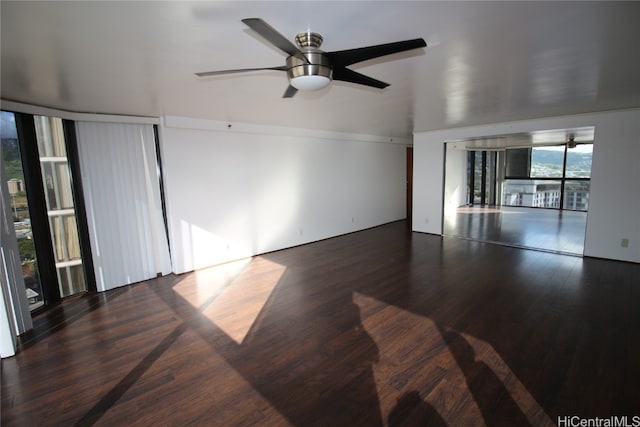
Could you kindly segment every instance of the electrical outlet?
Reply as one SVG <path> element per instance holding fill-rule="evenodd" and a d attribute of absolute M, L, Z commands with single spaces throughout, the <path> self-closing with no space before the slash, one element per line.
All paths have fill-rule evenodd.
<path fill-rule="evenodd" d="M 630 247 L 629 246 L 629 239 L 625 238 L 624 237 L 621 241 L 621 247 L 626 248 Z"/>

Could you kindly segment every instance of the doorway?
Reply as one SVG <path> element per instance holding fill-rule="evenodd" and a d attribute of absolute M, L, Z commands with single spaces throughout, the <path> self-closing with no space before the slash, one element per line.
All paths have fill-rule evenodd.
<path fill-rule="evenodd" d="M 406 150 L 406 218 L 407 228 L 411 230 L 412 228 L 412 212 L 413 190 L 413 147 L 407 147 Z"/>
<path fill-rule="evenodd" d="M 63 298 L 85 292 L 88 290 L 84 261 L 88 248 L 81 243 L 76 201 L 79 197 L 75 187 L 80 183 L 72 170 L 73 150 L 69 150 L 70 144 L 75 143 L 73 125 L 58 118 L 2 111 L 2 133 L 3 167 L 7 180 L 13 216 L 13 221 L 28 304 L 32 313 Z"/>
<path fill-rule="evenodd" d="M 575 255 L 583 255 L 589 197 L 594 127 L 546 131 L 478 138 L 447 142 L 446 147 L 443 234 L 467 239 Z"/>

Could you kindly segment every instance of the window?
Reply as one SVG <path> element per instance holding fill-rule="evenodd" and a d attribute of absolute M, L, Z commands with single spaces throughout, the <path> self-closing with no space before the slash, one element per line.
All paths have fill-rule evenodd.
<path fill-rule="evenodd" d="M 531 165 L 530 178 L 562 178 L 563 174 L 564 158 L 564 146 L 556 146 L 552 147 L 533 147 L 531 150 Z"/>
<path fill-rule="evenodd" d="M 592 159 L 593 144 L 580 144 L 572 148 L 567 148 L 566 175 L 567 178 L 590 178 Z"/>
<path fill-rule="evenodd" d="M 502 199 L 504 205 L 548 208 L 584 211 L 588 210 L 590 183 L 591 164 L 593 144 L 582 143 L 569 148 L 566 144 L 551 146 L 540 146 L 522 149 L 506 149 L 506 178 L 503 186 Z"/>
<path fill-rule="evenodd" d="M 590 180 L 567 180 L 565 184 L 564 193 L 563 209 L 570 210 L 580 210 L 585 211 L 588 209 L 590 188 Z"/>
<path fill-rule="evenodd" d="M 54 250 L 55 264 L 58 280 L 60 296 L 63 297 L 86 291 L 86 288 L 73 195 L 70 170 L 65 145 L 65 139 L 62 120 L 58 118 L 39 116 L 34 117 L 39 157 L 52 242 Z"/>

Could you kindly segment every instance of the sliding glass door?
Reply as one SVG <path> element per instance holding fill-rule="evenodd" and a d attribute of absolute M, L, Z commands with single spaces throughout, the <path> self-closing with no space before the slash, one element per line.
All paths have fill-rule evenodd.
<path fill-rule="evenodd" d="M 76 213 L 76 200 L 81 199 L 75 187 L 80 184 L 74 177 L 69 149 L 74 144 L 73 123 L 69 126 L 59 118 L 7 112 L 2 111 L 2 136 L 3 164 L 11 199 L 15 232 L 24 279 L 25 292 L 31 312 L 57 301 L 62 298 L 84 292 L 88 289 L 84 263 L 89 245 L 82 241 Z"/>

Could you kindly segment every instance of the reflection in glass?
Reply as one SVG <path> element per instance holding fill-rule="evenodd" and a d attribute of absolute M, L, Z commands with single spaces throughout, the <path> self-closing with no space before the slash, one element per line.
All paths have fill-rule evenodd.
<path fill-rule="evenodd" d="M 80 264 L 78 265 L 69 266 L 58 268 L 58 277 L 61 295 L 66 296 L 74 294 L 78 292 L 78 289 L 86 289 L 83 266 Z"/>
<path fill-rule="evenodd" d="M 49 210 L 64 209 L 74 208 L 72 191 L 68 165 L 65 157 L 62 158 L 41 158 L 41 165 L 45 191 L 45 197 L 47 204 Z"/>
<path fill-rule="evenodd" d="M 54 249 L 60 296 L 63 297 L 86 291 L 74 205 L 71 177 L 65 145 L 63 125 L 62 119 L 42 116 L 34 116 L 40 161 L 52 241 Z"/>
<path fill-rule="evenodd" d="M 75 215 L 71 214 L 72 215 L 65 215 L 55 216 L 50 218 L 50 225 L 53 237 L 56 260 L 58 262 L 78 260 L 81 258 Z"/>

